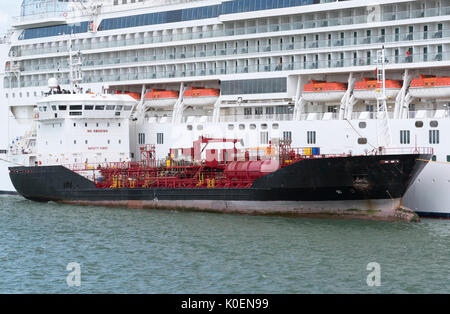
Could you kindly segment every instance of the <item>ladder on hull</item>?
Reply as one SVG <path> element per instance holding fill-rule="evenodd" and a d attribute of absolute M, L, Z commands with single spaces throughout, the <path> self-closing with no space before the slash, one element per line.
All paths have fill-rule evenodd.
<path fill-rule="evenodd" d="M 387 105 L 385 71 L 385 64 L 386 60 L 385 55 L 385 50 L 383 46 L 383 49 L 377 52 L 377 73 L 378 89 L 377 91 L 379 95 L 377 98 L 377 110 L 378 142 L 378 147 L 389 147 L 392 142 L 391 130 L 389 118 Z"/>

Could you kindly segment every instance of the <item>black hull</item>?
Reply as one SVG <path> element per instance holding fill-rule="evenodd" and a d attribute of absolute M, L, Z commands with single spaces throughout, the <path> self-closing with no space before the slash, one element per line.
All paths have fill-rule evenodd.
<path fill-rule="evenodd" d="M 391 155 L 389 156 L 362 156 L 338 158 L 307 159 L 256 180 L 251 188 L 231 189 L 212 188 L 208 189 L 169 189 L 165 188 L 151 189 L 97 189 L 93 182 L 62 166 L 34 167 L 16 167 L 10 168 L 10 177 L 15 188 L 22 196 L 33 201 L 44 202 L 52 201 L 59 202 L 98 201 L 182 201 L 256 201 L 260 202 L 287 201 L 315 202 L 330 201 L 369 200 L 395 199 L 402 198 L 408 187 L 424 168 L 427 163 L 418 160 L 429 160 L 431 155 Z M 385 163 L 385 161 L 398 161 L 398 163 Z"/>

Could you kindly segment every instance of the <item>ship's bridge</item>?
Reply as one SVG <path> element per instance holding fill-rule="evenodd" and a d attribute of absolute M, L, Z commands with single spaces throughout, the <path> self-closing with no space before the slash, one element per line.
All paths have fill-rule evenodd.
<path fill-rule="evenodd" d="M 65 24 L 68 18 L 73 16 L 76 7 L 85 5 L 90 1 L 88 0 L 35 0 L 23 0 L 21 7 L 21 16 L 15 18 L 13 26 L 17 28 L 23 28 L 48 26 Z"/>

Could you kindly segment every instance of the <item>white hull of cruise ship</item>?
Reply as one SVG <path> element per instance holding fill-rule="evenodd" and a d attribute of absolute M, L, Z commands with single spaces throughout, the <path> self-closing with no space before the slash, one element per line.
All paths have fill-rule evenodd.
<path fill-rule="evenodd" d="M 206 100 L 163 99 L 152 105 L 141 104 L 132 147 L 136 153 L 141 144 L 156 144 L 161 154 L 171 147 L 181 147 L 201 135 L 232 136 L 242 138 L 248 148 L 264 146 L 273 138 L 291 138 L 294 145 L 320 147 L 324 153 L 343 153 L 362 154 L 377 147 L 381 126 L 377 112 L 376 91 L 364 91 L 360 95 L 353 89 L 356 79 L 375 76 L 377 53 L 384 44 L 386 51 L 386 78 L 405 82 L 402 90 L 387 91 L 390 130 L 393 147 L 428 146 L 435 148 L 436 161 L 429 164 L 404 198 L 407 206 L 425 214 L 449 216 L 450 149 L 449 87 L 410 89 L 409 84 L 418 75 L 448 76 L 450 69 L 450 1 L 386 1 L 290 1 L 263 3 L 259 0 L 239 1 L 199 0 L 195 1 L 112 1 L 71 1 L 41 0 L 41 6 L 24 1 L 22 16 L 16 19 L 11 32 L 0 50 L 2 96 L 0 150 L 9 152 L 21 137 L 32 134 L 36 103 L 48 89 L 47 81 L 56 76 L 64 89 L 70 89 L 70 81 L 76 81 L 84 90 L 99 93 L 103 91 L 140 93 L 148 89 L 179 90 L 181 96 L 187 86 L 221 89 L 221 97 Z M 311 80 L 349 84 L 346 92 L 303 93 L 303 86 Z M 104 146 L 88 144 L 83 148 L 83 132 L 77 145 L 53 143 L 50 135 L 47 145 L 63 145 L 68 164 L 74 161 L 66 156 L 80 150 Z M 6 154 L 0 154 L 0 190 L 13 191 L 7 172 Z M 76 57 L 78 50 L 83 56 L 81 70 L 69 69 L 69 59 Z M 16 157 L 18 164 L 40 159 L 39 155 L 34 159 Z M 16 153 L 20 155 L 22 147 L 16 148 Z M 51 164 L 62 158 L 53 157 Z"/>

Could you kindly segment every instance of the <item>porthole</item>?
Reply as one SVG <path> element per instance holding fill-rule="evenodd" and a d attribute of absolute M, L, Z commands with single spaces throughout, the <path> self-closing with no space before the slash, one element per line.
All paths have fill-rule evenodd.
<path fill-rule="evenodd" d="M 416 128 L 422 128 L 424 125 L 423 121 L 416 121 L 415 124 Z"/>
<path fill-rule="evenodd" d="M 256 125 L 255 124 L 251 124 L 250 127 L 250 129 L 254 130 L 255 128 L 256 130 Z"/>
<path fill-rule="evenodd" d="M 367 138 L 359 138 L 358 140 L 358 144 L 362 145 L 366 145 L 368 142 Z"/>
<path fill-rule="evenodd" d="M 203 125 L 198 125 L 197 128 L 198 132 L 199 131 L 203 130 Z"/>
<path fill-rule="evenodd" d="M 359 124 L 359 128 L 364 129 L 367 127 L 367 123 L 365 122 L 360 122 Z"/>
<path fill-rule="evenodd" d="M 262 130 L 266 130 L 268 127 L 268 125 L 266 124 L 262 124 L 261 127 Z"/>
<path fill-rule="evenodd" d="M 191 125 L 187 125 L 187 129 L 188 131 L 192 131 L 193 130 L 193 126 Z"/>
<path fill-rule="evenodd" d="M 240 130 L 245 130 L 245 125 L 244 124 L 240 124 L 239 127 Z"/>
<path fill-rule="evenodd" d="M 279 124 L 273 124 L 272 127 L 274 129 L 279 129 Z"/>
<path fill-rule="evenodd" d="M 435 128 L 439 126 L 439 125 L 438 121 L 430 121 L 430 127 Z"/>
<path fill-rule="evenodd" d="M 234 125 L 233 124 L 229 124 L 228 126 L 228 130 L 234 130 Z"/>

